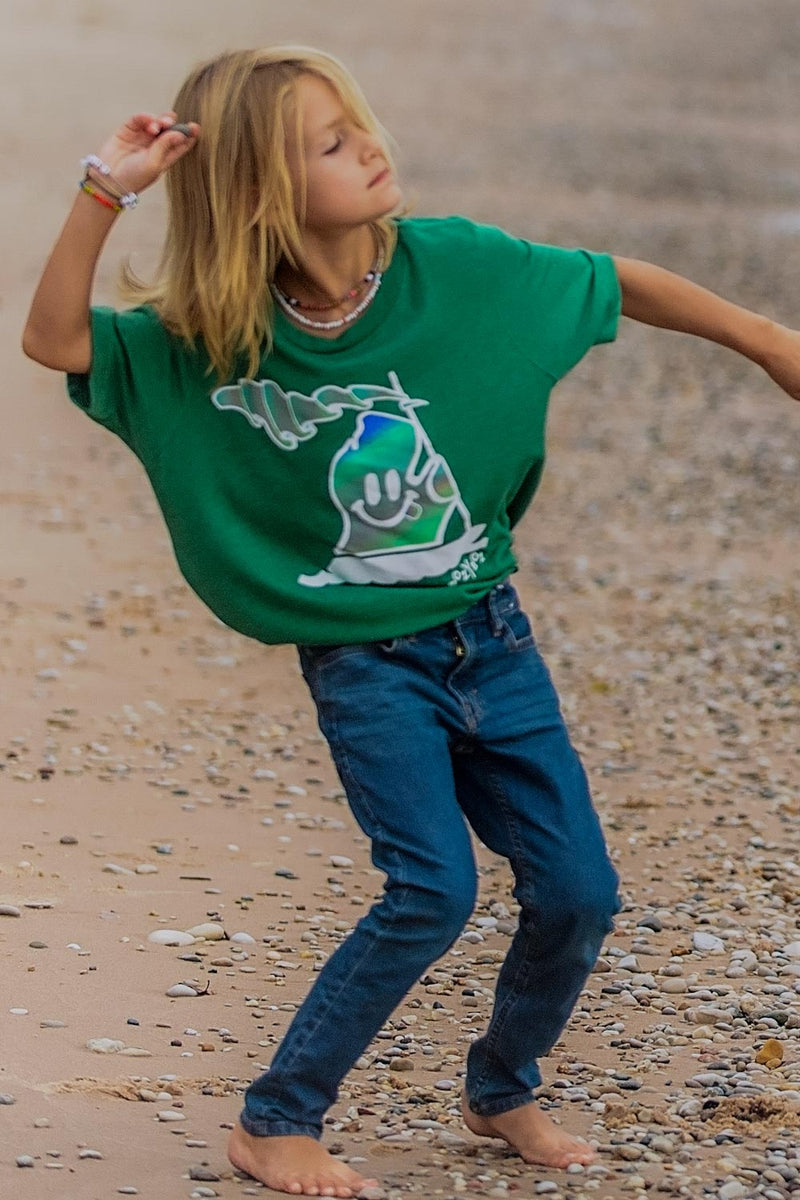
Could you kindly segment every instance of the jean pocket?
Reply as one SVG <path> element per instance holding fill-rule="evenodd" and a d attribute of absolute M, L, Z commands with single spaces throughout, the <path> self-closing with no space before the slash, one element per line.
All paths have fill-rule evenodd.
<path fill-rule="evenodd" d="M 298 653 L 303 674 L 307 679 L 309 672 L 319 670 L 344 659 L 365 653 L 369 653 L 372 648 L 372 643 L 354 643 L 350 644 L 338 644 L 302 645 L 298 646 Z"/>
<path fill-rule="evenodd" d="M 518 605 L 515 605 L 503 613 L 497 615 L 501 617 L 503 628 L 503 634 L 507 645 L 514 650 L 522 650 L 535 647 L 535 640 L 528 617 Z"/>

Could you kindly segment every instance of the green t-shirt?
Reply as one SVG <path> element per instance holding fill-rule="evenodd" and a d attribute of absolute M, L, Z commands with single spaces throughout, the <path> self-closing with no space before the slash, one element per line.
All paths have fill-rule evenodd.
<path fill-rule="evenodd" d="M 338 643 L 388 639 L 454 619 L 515 569 L 511 533 L 536 489 L 544 463 L 546 410 L 550 390 L 593 345 L 615 337 L 621 295 L 610 257 L 537 245 L 458 217 L 401 219 L 396 251 L 373 303 L 340 337 L 327 341 L 297 328 L 278 311 L 273 352 L 262 360 L 257 380 L 234 377 L 223 387 L 207 372 L 208 358 L 166 331 L 152 309 L 92 309 L 93 363 L 90 375 L 69 375 L 69 394 L 91 417 L 121 437 L 143 463 L 164 516 L 181 572 L 198 595 L 226 624 L 265 643 Z"/>

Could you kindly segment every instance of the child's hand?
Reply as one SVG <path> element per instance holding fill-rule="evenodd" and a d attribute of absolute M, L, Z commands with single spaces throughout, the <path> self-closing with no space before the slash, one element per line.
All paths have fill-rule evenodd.
<path fill-rule="evenodd" d="M 762 366 L 774 381 L 789 395 L 796 400 L 800 400 L 800 332 L 788 328 L 778 324 L 772 324 L 764 353 L 758 358 Z"/>
<path fill-rule="evenodd" d="M 173 131 L 176 120 L 175 112 L 168 112 L 157 116 L 147 113 L 140 113 L 133 116 L 105 143 L 99 152 L 99 157 L 110 167 L 112 175 L 131 192 L 140 192 L 153 183 L 177 160 L 193 148 L 200 133 L 199 125 L 192 122 Z"/>

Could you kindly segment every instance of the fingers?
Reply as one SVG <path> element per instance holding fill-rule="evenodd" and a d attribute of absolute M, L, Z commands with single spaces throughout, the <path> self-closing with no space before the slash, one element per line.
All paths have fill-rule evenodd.
<path fill-rule="evenodd" d="M 153 145 L 162 169 L 166 169 L 184 155 L 193 149 L 200 134 L 200 126 L 195 122 L 166 127 L 161 132 Z"/>
<path fill-rule="evenodd" d="M 124 127 L 131 132 L 136 134 L 145 133 L 155 137 L 176 122 L 176 115 L 172 110 L 159 115 L 145 112 L 137 113 L 130 117 Z"/>

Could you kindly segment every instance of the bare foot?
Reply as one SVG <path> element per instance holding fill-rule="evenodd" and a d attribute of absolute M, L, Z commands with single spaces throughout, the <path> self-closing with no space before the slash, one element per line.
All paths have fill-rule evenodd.
<path fill-rule="evenodd" d="M 335 1160 L 322 1145 L 311 1137 L 297 1136 L 253 1137 L 237 1124 L 230 1136 L 228 1144 L 228 1158 L 233 1165 L 272 1189 L 292 1194 L 344 1198 L 356 1197 L 362 1188 L 377 1185 L 377 1180 L 363 1178 L 344 1164 Z"/>
<path fill-rule="evenodd" d="M 486 1117 L 475 1114 L 469 1110 L 466 1099 L 462 1095 L 462 1112 L 465 1123 L 472 1132 L 480 1136 L 503 1138 L 515 1149 L 526 1163 L 565 1168 L 574 1163 L 589 1164 L 596 1156 L 592 1147 L 582 1139 L 565 1133 L 533 1102 L 496 1116 Z"/>

